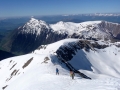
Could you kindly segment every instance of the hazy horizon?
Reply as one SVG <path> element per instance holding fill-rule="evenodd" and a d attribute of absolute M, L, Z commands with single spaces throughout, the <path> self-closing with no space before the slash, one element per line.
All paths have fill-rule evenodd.
<path fill-rule="evenodd" d="M 8 0 L 10 1 L 6 0 L 0 0 L 1 1 L 0 4 L 0 17 L 14 17 L 31 16 L 35 16 L 56 15 L 77 14 L 81 14 L 98 13 L 120 13 L 119 9 L 120 7 L 119 2 L 120 4 L 120 0 L 98 0 L 100 1 L 96 0 L 68 0 L 70 1 L 66 0 Z"/>

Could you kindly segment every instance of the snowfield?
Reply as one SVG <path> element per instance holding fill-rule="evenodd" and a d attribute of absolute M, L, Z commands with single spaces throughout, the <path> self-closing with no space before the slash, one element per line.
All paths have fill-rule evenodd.
<path fill-rule="evenodd" d="M 91 78 L 93 79 L 86 79 L 81 77 L 77 74 L 75 74 L 75 78 L 76 79 L 72 80 L 69 74 L 69 71 L 65 64 L 58 60 L 58 59 L 55 52 L 58 50 L 61 45 L 65 45 L 67 46 L 69 42 L 71 43 L 75 43 L 79 41 L 79 39 L 65 39 L 48 45 L 44 45 L 40 47 L 31 53 L 28 54 L 10 58 L 2 60 L 0 63 L 0 90 L 120 90 L 120 69 L 119 71 L 120 65 L 120 48 L 117 47 L 111 43 L 109 43 L 110 46 L 104 49 L 99 49 L 95 48 L 96 51 L 91 50 L 88 52 L 83 49 L 77 50 L 76 55 L 68 62 L 75 68 Z M 59 69 L 60 75 L 56 75 L 55 69 L 57 68 Z M 99 41 L 99 44 L 104 44 L 104 42 Z M 94 43 L 93 41 L 90 42 Z"/>

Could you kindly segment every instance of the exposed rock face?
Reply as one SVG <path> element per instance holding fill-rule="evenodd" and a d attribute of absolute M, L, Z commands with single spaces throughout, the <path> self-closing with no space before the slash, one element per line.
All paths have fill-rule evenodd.
<path fill-rule="evenodd" d="M 28 53 L 34 50 L 41 45 L 44 44 L 52 43 L 53 42 L 66 38 L 66 36 L 64 35 L 60 35 L 62 34 L 58 35 L 57 34 L 47 31 L 47 29 L 45 33 L 45 31 L 41 31 L 41 34 L 37 36 L 35 35 L 37 34 L 26 34 L 28 35 L 24 34 L 20 34 L 20 33 L 16 35 L 11 47 L 11 51 L 13 52 L 17 52 L 15 51 L 20 52 Z"/>
<path fill-rule="evenodd" d="M 109 34 L 113 37 L 117 39 L 120 39 L 120 24 L 109 22 L 105 21 L 101 21 L 103 22 L 99 24 L 99 25 L 101 29 Z"/>
<path fill-rule="evenodd" d="M 64 46 L 66 45 L 60 47 L 56 52 L 58 57 L 62 59 L 62 60 L 69 61 L 75 56 L 73 55 L 76 55 L 77 50 L 83 49 L 88 52 L 89 52 L 90 49 L 94 51 L 96 50 L 93 48 L 103 49 L 109 46 L 107 45 L 101 45 L 96 42 L 92 43 L 90 41 L 86 40 L 80 40 L 79 42 L 75 43 L 69 43 L 68 46 Z"/>

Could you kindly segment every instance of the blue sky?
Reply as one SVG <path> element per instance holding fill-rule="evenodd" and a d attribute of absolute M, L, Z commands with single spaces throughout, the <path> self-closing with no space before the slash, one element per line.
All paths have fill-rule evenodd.
<path fill-rule="evenodd" d="M 0 17 L 4 17 L 19 16 L 23 16 L 40 15 L 52 15 L 69 14 L 75 14 L 92 13 L 115 13 L 120 12 L 120 0 L 0 0 Z"/>

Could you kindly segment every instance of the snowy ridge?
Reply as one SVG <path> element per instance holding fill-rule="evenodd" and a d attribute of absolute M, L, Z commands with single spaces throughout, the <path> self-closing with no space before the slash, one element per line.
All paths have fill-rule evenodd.
<path fill-rule="evenodd" d="M 51 24 L 50 27 L 56 32 L 60 34 L 66 33 L 67 35 L 68 33 L 68 37 L 70 37 L 75 34 L 80 38 L 83 36 L 83 38 L 92 38 L 90 37 L 95 38 L 101 39 L 110 37 L 109 36 L 109 35 L 105 30 L 101 30 L 103 29 L 98 25 L 100 24 L 104 21 L 88 21 L 80 23 L 67 22 L 63 22 L 61 21 L 56 24 Z"/>
<path fill-rule="evenodd" d="M 102 22 L 103 21 L 88 21 L 81 23 L 65 22 L 61 21 L 55 24 L 52 24 L 50 25 L 53 30 L 55 31 L 64 30 L 62 31 L 66 30 L 69 34 L 71 30 L 72 35 L 75 31 L 75 30 L 77 31 L 81 31 L 86 30 L 87 26 L 90 25 L 97 26 L 98 24 Z M 94 28 L 91 26 L 90 29 Z"/>
<path fill-rule="evenodd" d="M 89 42 L 93 45 L 98 45 L 94 48 L 94 47 L 95 46 L 91 47 L 91 48 L 89 52 L 88 52 L 83 49 L 77 50 L 76 54 L 75 55 L 71 55 L 74 57 L 70 60 L 69 61 L 73 67 L 75 67 L 77 70 L 82 69 L 80 70 L 84 69 L 82 70 L 88 70 L 92 71 L 91 74 L 93 74 L 92 78 L 96 78 L 101 76 L 99 74 L 104 75 L 106 75 L 120 78 L 120 70 L 119 72 L 120 63 L 117 62 L 120 62 L 120 55 L 119 57 L 120 52 L 120 48 L 118 47 L 120 43 L 119 42 L 115 43 L 110 43 L 109 41 L 107 42 L 103 41 L 99 41 L 95 42 L 96 41 L 91 41 Z M 80 40 L 77 39 L 64 39 L 66 40 L 62 40 L 59 42 L 54 43 L 47 46 L 46 45 L 39 48 L 41 50 L 35 50 L 34 53 L 43 54 L 48 54 L 50 53 L 54 55 L 57 50 L 62 46 L 62 47 L 67 46 L 70 48 L 69 43 L 74 45 L 75 44 Z M 64 47 L 62 50 L 64 56 L 68 55 L 64 53 L 68 53 L 63 51 Z M 101 45 L 101 49 L 97 49 L 100 48 Z M 83 64 L 82 65 L 82 66 L 79 65 Z M 98 77 L 97 74 L 99 75 Z M 90 44 L 89 46 L 91 46 Z M 94 49 L 93 51 L 93 47 Z M 76 51 L 75 49 L 74 51 Z M 114 62 L 114 66 L 113 64 Z M 90 76 L 89 74 L 88 76 Z M 57 47 L 54 47 L 55 46 Z"/>
<path fill-rule="evenodd" d="M 119 57 L 120 53 L 120 48 L 116 46 L 120 45 L 118 44 L 120 43 L 101 42 L 102 41 L 95 42 L 91 44 L 89 44 L 89 41 L 84 43 L 84 39 L 83 41 L 80 41 L 80 43 L 71 44 L 71 43 L 66 47 L 66 46 L 62 48 L 61 47 L 59 51 L 61 51 L 63 52 L 60 52 L 60 56 L 65 58 L 62 58 L 66 60 L 74 67 L 74 68 L 78 70 L 82 69 L 85 70 L 92 71 L 91 74 L 93 73 L 93 75 L 96 74 L 106 75 L 120 78 L 120 73 L 119 69 L 120 65 L 120 58 L 119 60 L 120 56 Z M 81 49 L 80 48 L 79 50 L 79 45 L 82 45 L 83 42 L 83 45 L 85 44 L 89 45 L 86 47 L 82 46 L 80 47 Z M 69 49 L 71 50 L 67 52 L 65 48 L 66 48 L 68 47 L 68 49 L 71 48 Z M 95 76 L 93 77 L 93 76 L 90 78 L 96 78 Z M 98 48 L 102 47 L 101 48 L 101 49 Z M 78 48 L 78 49 L 76 49 L 74 48 Z M 72 49 L 72 52 L 69 52 L 71 51 Z M 86 75 L 89 76 L 91 75 Z M 104 43 L 104 45 L 102 44 Z M 81 48 L 83 47 L 83 49 Z M 114 66 L 113 64 L 114 62 Z M 77 50 L 77 53 L 76 51 Z M 71 54 L 73 55 L 70 55 Z M 67 57 L 64 57 L 65 56 Z M 74 57 L 71 57 L 72 56 Z M 69 58 L 70 57 L 72 58 Z"/>
<path fill-rule="evenodd" d="M 75 55 L 71 55 L 74 57 L 68 61 L 73 67 L 91 77 L 93 79 L 91 80 L 82 78 L 77 74 L 76 73 L 75 80 L 71 80 L 70 76 L 69 75 L 69 70 L 66 66 L 65 63 L 61 62 L 57 57 L 57 55 L 56 51 L 60 49 L 60 47 L 64 47 L 64 46 L 73 48 L 72 47 L 68 45 L 71 43 L 77 47 L 78 47 L 77 43 L 80 42 L 84 44 L 83 42 L 78 39 L 66 39 L 47 45 L 43 45 L 33 52 L 29 54 L 24 55 L 10 58 L 4 60 L 0 62 L 0 77 L 2 77 L 0 81 L 0 90 L 49 90 L 56 90 L 54 89 L 61 90 L 74 90 L 78 89 L 85 90 L 91 89 L 89 90 L 119 90 L 120 84 L 120 70 L 119 72 L 120 64 L 120 53 L 120 49 L 115 45 L 119 45 L 119 43 L 115 43 L 115 44 L 109 42 L 107 43 L 109 44 L 105 43 L 106 45 L 110 45 L 110 47 L 104 47 L 103 49 L 99 49 L 95 48 L 96 51 L 94 51 L 90 48 L 89 52 L 84 49 L 84 46 L 82 49 L 72 50 L 75 51 Z M 100 41 L 96 42 L 92 41 L 87 41 L 93 44 L 97 42 L 100 46 L 104 44 L 104 42 Z M 59 68 L 60 74 L 59 76 L 55 75 L 55 67 Z"/>

